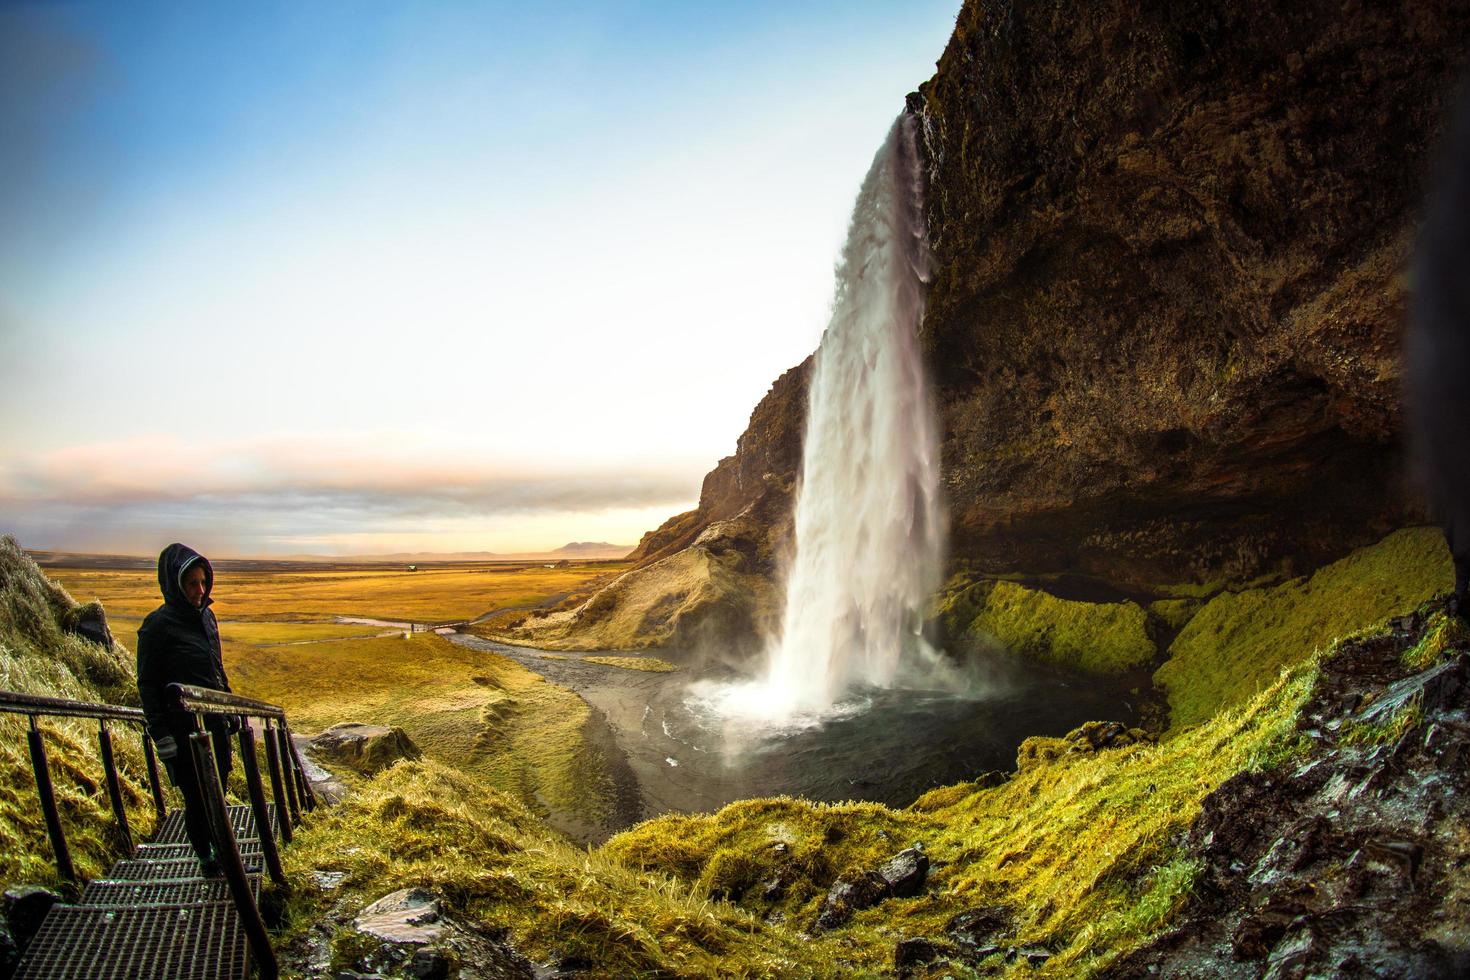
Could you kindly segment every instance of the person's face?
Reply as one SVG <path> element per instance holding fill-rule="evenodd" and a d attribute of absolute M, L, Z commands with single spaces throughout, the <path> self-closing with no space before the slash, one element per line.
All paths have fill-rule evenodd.
<path fill-rule="evenodd" d="M 183 589 L 186 600 L 192 605 L 199 607 L 203 602 L 206 592 L 206 577 L 204 568 L 196 564 L 186 571 L 183 581 Z"/>

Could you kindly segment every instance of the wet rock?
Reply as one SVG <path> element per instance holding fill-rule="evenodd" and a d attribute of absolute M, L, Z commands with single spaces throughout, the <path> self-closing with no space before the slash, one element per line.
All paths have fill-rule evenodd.
<path fill-rule="evenodd" d="M 899 941 L 895 946 L 894 961 L 895 969 L 901 973 L 915 966 L 955 955 L 956 950 L 947 943 L 925 938 L 910 938 Z"/>
<path fill-rule="evenodd" d="M 0 908 L 14 944 L 17 949 L 23 952 L 37 932 L 50 908 L 61 900 L 60 894 L 40 886 L 23 885 L 7 889 L 0 900 Z"/>
<path fill-rule="evenodd" d="M 444 980 L 449 976 L 450 965 L 448 960 L 440 950 L 425 948 L 414 953 L 409 962 L 406 972 L 419 980 Z"/>
<path fill-rule="evenodd" d="M 1423 711 L 1423 725 L 1389 745 L 1325 738 L 1310 743 L 1309 757 L 1286 770 L 1247 772 L 1230 778 L 1205 799 L 1199 816 L 1180 845 L 1203 861 L 1203 869 L 1189 910 L 1172 931 L 1117 962 L 1104 974 L 1111 977 L 1175 976 L 1248 977 L 1408 976 L 1445 977 L 1470 975 L 1470 948 L 1442 946 L 1442 936 L 1462 936 L 1469 924 L 1456 882 L 1470 861 L 1470 840 L 1462 831 L 1470 819 L 1470 779 L 1459 746 L 1470 745 L 1470 723 L 1464 704 L 1470 685 L 1460 656 L 1417 672 L 1400 659 L 1428 627 L 1421 617 L 1383 634 L 1347 643 L 1323 661 L 1298 730 L 1341 731 L 1391 720 L 1409 706 Z"/>
<path fill-rule="evenodd" d="M 333 891 L 340 887 L 346 876 L 346 872 L 338 872 L 316 870 L 311 873 L 314 884 L 323 891 Z"/>
<path fill-rule="evenodd" d="M 920 848 L 912 847 L 901 852 L 880 867 L 878 871 L 893 896 L 900 897 L 907 897 L 917 894 L 922 888 L 926 879 L 930 863 L 926 854 Z"/>
<path fill-rule="evenodd" d="M 972 956 L 978 956 L 982 949 L 990 951 L 984 955 L 1000 951 L 1003 947 L 996 941 L 1012 931 L 1012 914 L 1009 908 L 1002 906 L 985 906 L 963 911 L 952 917 L 946 927 L 947 934 L 964 950 Z"/>
<path fill-rule="evenodd" d="M 371 775 L 401 759 L 419 759 L 423 755 L 401 728 L 353 723 L 344 723 L 332 727 L 310 739 L 309 743 L 314 753 L 329 760 L 344 764 L 365 775 Z"/>
<path fill-rule="evenodd" d="M 1308 910 L 1299 902 L 1288 900 L 1273 903 L 1244 919 L 1237 928 L 1232 938 L 1231 946 L 1234 956 L 1241 960 L 1256 960 L 1267 956 L 1294 922 Z"/>
<path fill-rule="evenodd" d="M 411 888 L 392 893 L 367 906 L 354 921 L 354 927 L 360 932 L 386 942 L 420 944 L 431 942 L 442 934 L 443 928 L 435 925 L 440 915 L 440 904 L 437 898 L 423 889 Z"/>
<path fill-rule="evenodd" d="M 1034 967 L 1041 966 L 1054 955 L 1051 951 L 1043 947 L 1035 946 L 1013 947 L 1006 951 L 1006 962 L 1023 961 Z"/>
<path fill-rule="evenodd" d="M 836 880 L 830 888 L 816 921 L 816 928 L 820 930 L 833 929 L 845 924 L 856 912 L 875 906 L 889 894 L 889 885 L 885 878 L 875 870 L 846 872 Z"/>
<path fill-rule="evenodd" d="M 348 789 L 338 776 L 322 765 L 317 758 L 311 738 L 297 734 L 292 734 L 291 738 L 309 785 L 319 801 L 330 805 L 335 804 L 346 797 Z"/>

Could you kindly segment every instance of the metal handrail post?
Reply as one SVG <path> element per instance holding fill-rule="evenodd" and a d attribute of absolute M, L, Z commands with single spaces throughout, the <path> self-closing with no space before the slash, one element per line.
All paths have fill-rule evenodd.
<path fill-rule="evenodd" d="M 271 782 L 273 799 L 276 807 L 277 821 L 283 843 L 290 843 L 292 839 L 292 821 L 285 793 L 278 746 L 275 735 L 273 722 L 267 718 L 264 722 L 263 733 L 266 750 L 268 771 Z"/>
<path fill-rule="evenodd" d="M 133 849 L 133 842 L 123 799 L 114 756 L 111 733 L 108 728 L 106 720 L 100 720 L 98 738 L 107 791 L 116 822 L 123 853 L 130 853 Z"/>
<path fill-rule="evenodd" d="M 245 724 L 238 734 L 245 779 L 255 821 L 257 836 L 260 842 L 265 864 L 272 881 L 279 885 L 285 885 L 286 881 L 270 820 L 270 816 L 261 779 L 253 731 Z"/>
<path fill-rule="evenodd" d="M 288 724 L 283 721 L 281 726 L 285 734 L 285 739 L 299 784 L 299 792 L 303 809 L 308 812 L 315 809 L 317 803 L 314 792 L 307 777 L 304 765 L 298 753 Z"/>
<path fill-rule="evenodd" d="M 193 733 L 189 738 L 191 753 L 214 843 L 215 858 L 219 863 L 230 890 L 258 970 L 266 980 L 276 980 L 279 970 L 266 928 L 251 891 L 226 806 L 213 749 L 211 733 L 206 730 Z"/>
<path fill-rule="evenodd" d="M 161 827 L 167 813 L 158 766 L 158 763 L 151 736 L 145 729 L 141 737 L 144 749 L 149 787 L 155 809 L 157 821 L 155 832 Z"/>
<path fill-rule="evenodd" d="M 59 875 L 66 881 L 76 881 L 76 875 L 57 809 L 43 737 L 38 727 L 35 715 L 29 715 L 30 727 L 27 733 L 28 745 L 43 815 L 54 854 Z"/>
<path fill-rule="evenodd" d="M 288 741 L 284 731 L 284 726 L 276 726 L 275 733 L 279 752 L 286 767 L 285 778 L 286 795 L 291 819 L 294 824 L 299 824 L 301 820 L 301 812 L 298 800 L 298 790 L 296 776 L 292 769 L 293 757 L 288 751 Z"/>

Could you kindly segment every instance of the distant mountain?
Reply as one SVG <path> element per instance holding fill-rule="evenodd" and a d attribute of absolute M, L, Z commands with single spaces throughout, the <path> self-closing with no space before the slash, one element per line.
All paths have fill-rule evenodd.
<path fill-rule="evenodd" d="M 555 550 L 553 554 L 562 556 L 587 558 L 591 557 L 610 558 L 620 558 L 626 556 L 632 549 L 632 545 L 621 545 L 604 542 L 571 542 Z"/>

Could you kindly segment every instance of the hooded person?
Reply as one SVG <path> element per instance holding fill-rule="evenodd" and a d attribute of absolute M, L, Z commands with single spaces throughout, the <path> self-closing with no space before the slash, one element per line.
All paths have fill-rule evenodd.
<path fill-rule="evenodd" d="M 217 621 L 210 607 L 214 575 L 209 561 L 192 549 L 177 543 L 165 547 L 158 560 L 158 581 L 165 602 L 145 618 L 138 631 L 137 656 L 138 687 L 148 729 L 169 776 L 184 798 L 184 819 L 187 836 L 207 877 L 218 874 L 204 801 L 194 766 L 189 761 L 188 737 L 197 730 L 194 714 L 169 708 L 166 687 L 175 683 L 224 691 L 230 690 L 223 663 Z M 230 734 L 233 720 L 212 714 L 204 722 L 212 737 L 221 783 L 226 781 L 231 768 Z"/>

